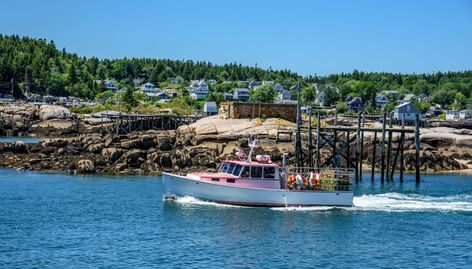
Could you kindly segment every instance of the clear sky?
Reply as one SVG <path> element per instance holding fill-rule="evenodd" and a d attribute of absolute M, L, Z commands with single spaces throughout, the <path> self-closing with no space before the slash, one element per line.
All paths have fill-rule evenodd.
<path fill-rule="evenodd" d="M 262 68 L 289 69 L 304 75 L 349 72 L 355 69 L 364 71 L 413 73 L 468 70 L 472 69 L 472 0 L 322 0 L 191 0 L 119 1 L 85 0 L 75 1 L 29 0 L 0 0 L 0 33 L 24 35 L 55 41 L 58 48 L 65 48 L 82 56 L 103 58 L 140 57 L 178 59 L 205 60 L 220 64 L 236 62 L 252 66 L 256 64 Z"/>

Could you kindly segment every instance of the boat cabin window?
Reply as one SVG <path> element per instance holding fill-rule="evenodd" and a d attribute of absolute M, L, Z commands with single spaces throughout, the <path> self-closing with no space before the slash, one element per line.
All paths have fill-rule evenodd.
<path fill-rule="evenodd" d="M 250 177 L 250 167 L 248 166 L 244 166 L 242 170 L 241 176 L 242 178 L 246 178 Z"/>
<path fill-rule="evenodd" d="M 251 169 L 251 176 L 249 177 L 254 178 L 263 178 L 263 167 L 261 166 L 252 166 Z"/>
<path fill-rule="evenodd" d="M 231 163 L 229 166 L 227 171 L 226 172 L 226 173 L 231 174 L 232 174 L 233 171 L 236 165 L 236 164 Z"/>
<path fill-rule="evenodd" d="M 264 167 L 264 178 L 268 178 L 272 179 L 277 177 L 276 174 L 276 167 Z"/>
<path fill-rule="evenodd" d="M 226 173 L 227 169 L 228 171 L 229 165 L 228 163 L 223 163 L 220 168 L 219 171 L 221 173 Z"/>
<path fill-rule="evenodd" d="M 245 178 L 256 178 L 260 179 L 264 178 L 269 179 L 278 179 L 279 175 L 277 167 L 259 166 L 243 166 L 237 165 L 234 170 L 232 174 L 236 176 L 239 176 L 239 172 L 241 171 L 241 173 L 240 177 Z"/>
<path fill-rule="evenodd" d="M 236 165 L 232 173 L 232 175 L 239 177 L 239 175 L 242 169 L 242 166 L 240 165 Z"/>

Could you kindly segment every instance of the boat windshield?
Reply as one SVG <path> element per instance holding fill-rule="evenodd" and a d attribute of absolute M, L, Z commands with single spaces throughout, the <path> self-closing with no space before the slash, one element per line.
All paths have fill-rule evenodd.
<path fill-rule="evenodd" d="M 240 173 L 242 169 L 242 166 L 240 165 L 236 165 L 236 166 L 233 171 L 232 174 L 235 176 L 239 176 Z"/>
<path fill-rule="evenodd" d="M 220 173 L 224 173 L 231 174 L 237 176 L 239 176 L 240 170 L 241 172 L 242 167 L 243 166 L 232 163 L 225 163 L 220 167 L 219 171 Z"/>

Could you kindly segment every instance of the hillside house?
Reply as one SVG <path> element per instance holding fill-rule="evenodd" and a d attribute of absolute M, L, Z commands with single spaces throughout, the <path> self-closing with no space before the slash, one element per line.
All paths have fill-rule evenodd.
<path fill-rule="evenodd" d="M 363 106 L 362 99 L 359 97 L 348 97 L 347 101 L 348 109 L 349 112 L 362 112 L 363 110 Z"/>
<path fill-rule="evenodd" d="M 108 90 L 116 90 L 117 88 L 117 86 L 115 82 L 111 80 L 108 80 L 103 83 L 104 87 Z"/>
<path fill-rule="evenodd" d="M 226 101 L 233 101 L 233 94 L 231 93 L 225 92 L 223 94 L 225 102 Z"/>
<path fill-rule="evenodd" d="M 387 104 L 390 102 L 386 95 L 380 93 L 378 94 L 377 94 L 375 98 L 376 106 L 382 108 Z"/>
<path fill-rule="evenodd" d="M 411 123 L 415 121 L 416 119 L 416 114 L 420 114 L 420 112 L 416 106 L 412 103 L 402 103 L 404 104 L 397 105 L 394 110 L 394 120 L 400 121 L 404 120 L 407 124 L 409 122 Z"/>
<path fill-rule="evenodd" d="M 403 99 L 402 99 L 400 103 L 402 104 L 409 103 L 413 102 L 416 98 L 417 100 L 417 96 L 414 94 L 406 94 Z"/>
<path fill-rule="evenodd" d="M 280 93 L 280 92 L 284 91 L 284 87 L 279 83 L 275 83 L 273 87 L 276 92 Z"/>
<path fill-rule="evenodd" d="M 459 113 L 459 118 L 463 120 L 472 118 L 472 110 L 461 110 Z"/>
<path fill-rule="evenodd" d="M 290 101 L 291 99 L 291 92 L 287 90 L 283 90 L 283 91 L 278 93 L 277 100 L 277 102 L 281 102 Z"/>
<path fill-rule="evenodd" d="M 261 85 L 262 83 L 259 81 L 252 81 L 250 82 L 249 82 L 248 86 L 250 89 L 254 89 L 256 87 Z"/>
<path fill-rule="evenodd" d="M 446 111 L 446 120 L 450 121 L 455 120 L 459 120 L 460 118 L 460 112 L 458 111 Z"/>
<path fill-rule="evenodd" d="M 169 79 L 170 82 L 174 84 L 180 84 L 184 82 L 184 79 L 182 77 L 178 76 L 179 77 L 174 77 Z"/>
<path fill-rule="evenodd" d="M 246 102 L 250 99 L 249 98 L 250 94 L 249 89 L 245 88 L 238 88 L 234 90 L 233 99 L 234 100 Z"/>
<path fill-rule="evenodd" d="M 318 91 L 316 94 L 315 100 L 315 104 L 322 107 L 324 106 L 326 93 L 323 91 Z"/>
<path fill-rule="evenodd" d="M 147 82 L 149 83 L 145 83 L 140 89 L 139 92 L 145 94 L 148 99 L 155 97 L 160 93 L 160 89 L 156 87 L 155 86 L 154 84 Z"/>
<path fill-rule="evenodd" d="M 178 96 L 178 91 L 174 89 L 169 88 L 162 91 L 164 92 L 169 96 L 172 98 L 177 98 Z"/>
<path fill-rule="evenodd" d="M 208 116 L 218 114 L 218 110 L 216 102 L 212 101 L 210 102 L 205 102 L 204 105 L 203 109 L 204 115 Z"/>
<path fill-rule="evenodd" d="M 429 101 L 429 96 L 426 94 L 422 94 L 418 96 L 418 100 L 419 102 L 424 101 Z"/>
<path fill-rule="evenodd" d="M 189 95 L 194 99 L 199 100 L 203 100 L 207 98 L 208 96 L 209 88 L 207 82 L 206 84 L 204 80 L 192 80 L 190 86 L 189 91 Z"/>

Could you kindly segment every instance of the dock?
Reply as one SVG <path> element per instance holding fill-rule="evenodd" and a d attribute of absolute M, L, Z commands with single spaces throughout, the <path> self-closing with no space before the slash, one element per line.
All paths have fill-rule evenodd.
<path fill-rule="evenodd" d="M 318 111 L 316 124 L 316 128 L 312 128 L 311 114 L 308 123 L 308 127 L 299 128 L 301 133 L 306 133 L 306 150 L 296 149 L 297 160 L 301 160 L 300 165 L 319 167 L 328 167 L 341 168 L 341 163 L 348 169 L 355 168 L 355 178 L 356 182 L 361 181 L 363 172 L 362 163 L 362 158 L 364 151 L 364 137 L 366 133 L 370 133 L 373 137 L 372 167 L 370 172 L 372 181 L 374 181 L 374 174 L 376 165 L 380 166 L 380 179 L 382 183 L 386 181 L 393 181 L 394 176 L 397 163 L 399 163 L 399 181 L 403 183 L 404 177 L 404 143 L 406 134 L 413 134 L 415 143 L 415 179 L 418 184 L 420 181 L 420 166 L 419 162 L 420 148 L 419 130 L 420 124 L 419 115 L 416 114 L 414 128 L 406 128 L 402 120 L 400 127 L 393 127 L 393 114 L 388 119 L 386 112 L 381 116 L 382 128 L 364 127 L 365 115 L 359 111 L 357 118 L 357 126 L 321 126 L 321 118 Z M 321 151 L 329 152 L 328 156 L 322 160 Z M 380 156 L 377 156 L 377 147 L 380 147 Z M 393 137 L 395 135 L 400 138 L 394 142 Z"/>
<path fill-rule="evenodd" d="M 160 115 L 150 115 L 128 114 L 111 114 L 103 113 L 101 116 L 100 126 L 102 133 L 112 135 L 128 134 L 134 131 L 157 130 L 163 131 L 168 130 L 174 130 L 183 125 L 190 125 L 202 117 L 196 116 L 192 116 L 166 115 L 168 114 Z"/>

